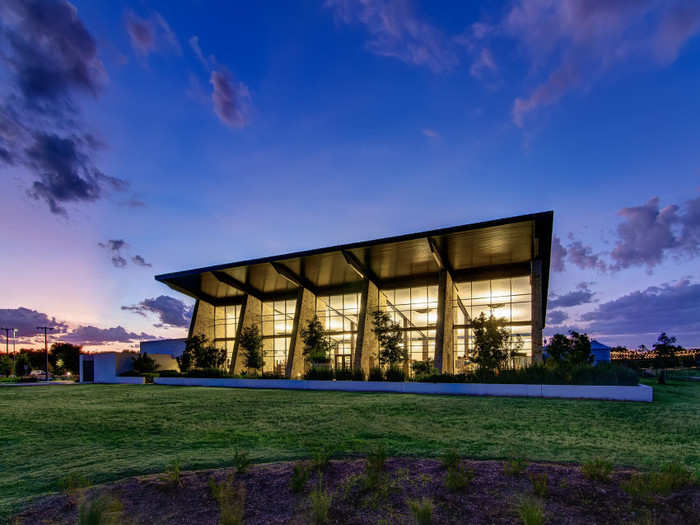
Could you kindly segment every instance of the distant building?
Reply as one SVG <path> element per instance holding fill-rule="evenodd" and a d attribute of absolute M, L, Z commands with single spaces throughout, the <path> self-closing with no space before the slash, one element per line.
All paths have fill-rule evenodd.
<path fill-rule="evenodd" d="M 183 338 L 179 339 L 165 339 L 140 342 L 140 353 L 148 353 L 149 355 L 156 354 L 166 354 L 172 356 L 173 358 L 181 356 L 184 352 L 186 339 Z"/>
<path fill-rule="evenodd" d="M 611 348 L 601 343 L 596 340 L 591 340 L 591 352 L 594 358 L 593 364 L 596 364 L 600 362 L 611 362 Z"/>

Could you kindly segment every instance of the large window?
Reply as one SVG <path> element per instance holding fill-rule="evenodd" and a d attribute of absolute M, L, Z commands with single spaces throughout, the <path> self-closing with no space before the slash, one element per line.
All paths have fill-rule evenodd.
<path fill-rule="evenodd" d="M 241 308 L 240 305 L 230 305 L 228 306 L 215 307 L 214 312 L 214 345 L 218 348 L 226 350 L 227 355 L 225 363 L 225 368 L 229 367 L 235 341 Z"/>
<path fill-rule="evenodd" d="M 287 359 L 293 326 L 296 303 L 295 299 L 285 300 L 263 302 L 261 318 L 263 342 L 264 371 L 281 374 L 285 373 Z"/>
<path fill-rule="evenodd" d="M 360 303 L 360 293 L 350 293 L 326 296 L 318 296 L 316 304 L 316 312 L 325 329 L 334 343 L 333 354 L 331 358 L 332 365 L 337 368 L 351 368 L 355 351 L 359 317 Z"/>
<path fill-rule="evenodd" d="M 435 347 L 436 326 L 438 313 L 438 285 L 433 285 L 389 290 L 381 290 L 380 304 L 387 303 L 383 307 L 391 316 L 393 321 L 399 324 L 404 334 L 404 345 L 408 352 L 409 362 L 434 359 Z"/>
<path fill-rule="evenodd" d="M 469 356 L 474 352 L 473 335 L 470 325 L 470 319 L 479 317 L 481 313 L 488 317 L 492 315 L 499 319 L 503 319 L 511 333 L 511 344 L 514 348 L 520 343 L 520 351 L 526 356 L 515 361 L 515 366 L 520 366 L 530 361 L 532 348 L 531 343 L 531 289 L 529 276 L 455 283 L 455 298 L 453 306 L 454 320 L 455 372 L 462 372 L 470 369 Z"/>

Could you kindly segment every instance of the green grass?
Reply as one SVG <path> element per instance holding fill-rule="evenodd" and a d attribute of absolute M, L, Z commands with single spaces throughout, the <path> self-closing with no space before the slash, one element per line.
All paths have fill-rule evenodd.
<path fill-rule="evenodd" d="M 361 455 L 383 446 L 388 455 L 440 456 L 451 449 L 469 458 L 507 458 L 517 451 L 528 460 L 583 462 L 602 455 L 616 464 L 655 470 L 673 460 L 700 471 L 700 383 L 681 382 L 656 388 L 653 404 L 588 401 L 342 393 L 338 392 L 265 391 L 184 387 L 113 385 L 88 385 L 57 387 L 4 387 L 0 389 L 0 521 L 31 498 L 58 490 L 59 482 L 72 474 L 100 483 L 138 474 L 163 472 L 177 460 L 184 469 L 231 466 L 236 449 L 247 453 L 254 462 L 308 458 L 332 446 L 338 455 Z"/>

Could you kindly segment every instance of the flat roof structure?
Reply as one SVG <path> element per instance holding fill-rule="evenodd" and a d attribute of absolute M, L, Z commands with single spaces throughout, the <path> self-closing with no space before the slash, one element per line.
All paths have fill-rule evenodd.
<path fill-rule="evenodd" d="M 358 345 L 369 339 L 358 334 L 364 323 L 360 318 L 369 314 L 368 307 L 386 308 L 386 301 L 402 320 L 411 309 L 410 303 L 403 310 L 397 301 L 417 301 L 398 298 L 401 290 L 425 287 L 428 310 L 435 306 L 439 319 L 427 319 L 416 325 L 412 318 L 405 322 L 407 333 L 420 332 L 424 341 L 432 337 L 439 345 L 446 329 L 438 327 L 451 315 L 452 302 L 458 308 L 454 322 L 446 324 L 468 327 L 468 318 L 479 310 L 481 283 L 489 282 L 489 298 L 506 285 L 505 279 L 529 277 L 530 290 L 512 288 L 512 297 L 529 295 L 531 314 L 527 321 L 540 334 L 530 334 L 532 355 L 541 354 L 541 332 L 546 314 L 553 221 L 553 211 L 538 213 L 347 244 L 241 261 L 158 275 L 156 279 L 172 288 L 197 300 L 190 333 L 201 332 L 212 339 L 230 343 L 232 368 L 236 367 L 236 334 L 227 332 L 223 338 L 216 335 L 217 314 L 214 309 L 232 314 L 220 314 L 237 327 L 243 322 L 240 310 L 255 301 L 256 320 L 264 325 L 264 317 L 282 311 L 275 306 L 266 314 L 263 305 L 289 302 L 282 315 L 291 321 L 285 336 L 287 345 L 299 344 L 293 333 L 312 313 L 319 314 L 318 298 L 358 294 L 354 303 L 353 324 L 342 332 L 352 334 L 351 364 L 357 364 Z M 277 353 L 286 356 L 284 366 L 291 378 L 290 358 L 294 349 L 288 348 Z M 315 305 L 302 315 L 303 290 Z M 337 309 L 329 306 L 333 299 L 323 299 L 328 303 L 329 319 Z M 502 303 L 489 300 L 488 305 L 504 310 Z M 508 286 L 524 286 L 522 281 L 509 281 Z M 206 323 L 197 322 L 207 308 Z M 366 297 L 375 293 L 382 296 L 375 301 Z M 457 322 L 460 310 L 466 316 L 461 323 Z M 262 330 L 265 337 L 274 338 L 275 334 Z M 441 367 L 448 371 L 455 365 L 451 364 Z M 387 295 L 380 291 L 397 290 Z M 445 360 L 436 355 L 436 362 Z M 386 298 L 393 293 L 394 301 Z M 510 316 L 515 307 L 509 306 Z M 468 346 L 466 331 L 464 345 Z"/>

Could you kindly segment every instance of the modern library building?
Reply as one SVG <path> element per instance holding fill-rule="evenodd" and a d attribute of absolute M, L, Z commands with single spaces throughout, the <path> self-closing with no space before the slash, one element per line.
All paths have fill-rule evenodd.
<path fill-rule="evenodd" d="M 470 321 L 483 313 L 503 320 L 520 348 L 522 364 L 542 358 L 542 331 L 546 314 L 553 218 L 552 211 L 245 261 L 159 275 L 155 279 L 196 300 L 188 336 L 204 335 L 217 346 L 227 350 L 227 366 L 231 373 L 238 374 L 243 370 L 243 356 L 237 341 L 243 327 L 257 324 L 263 336 L 264 370 L 293 378 L 303 375 L 305 368 L 301 333 L 313 316 L 318 316 L 334 343 L 331 360 L 333 366 L 368 370 L 378 364 L 379 344 L 373 330 L 373 311 L 384 310 L 400 325 L 410 362 L 432 360 L 440 372 L 457 373 L 469 370 L 473 345 Z"/>

